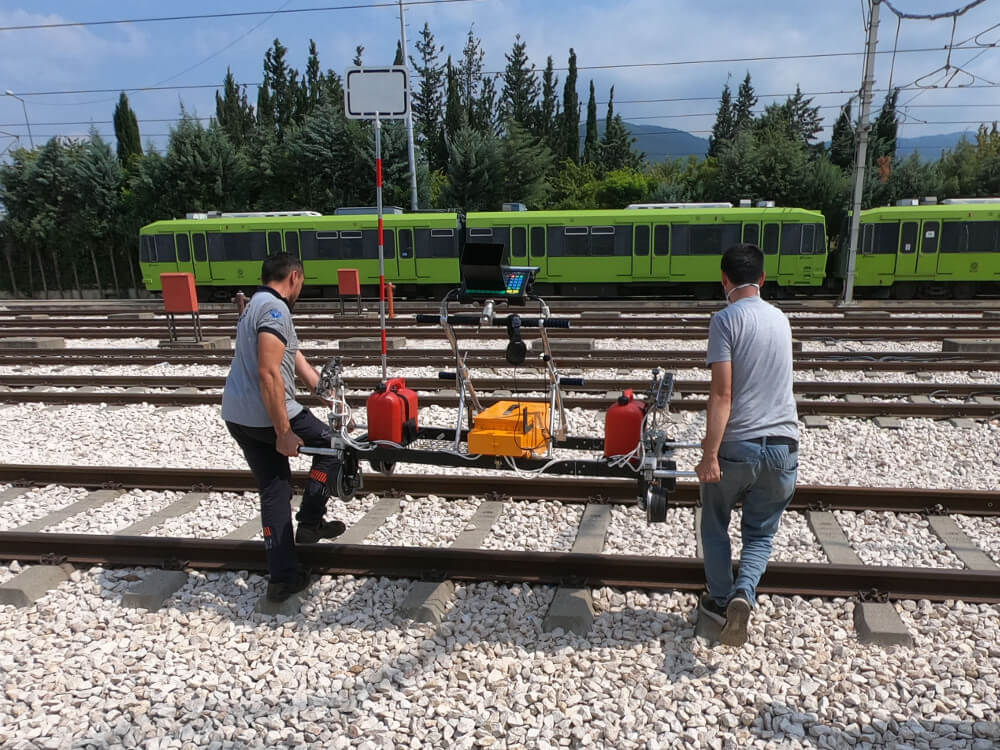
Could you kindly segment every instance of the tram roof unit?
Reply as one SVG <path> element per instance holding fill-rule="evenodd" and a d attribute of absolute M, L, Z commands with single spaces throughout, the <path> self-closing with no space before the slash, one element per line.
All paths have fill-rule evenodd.
<path fill-rule="evenodd" d="M 533 211 L 520 214 L 500 211 L 480 212 L 470 212 L 466 214 L 466 223 L 471 226 L 482 224 L 493 226 L 518 224 L 533 225 L 545 224 L 550 225 L 566 224 L 571 226 L 643 223 L 660 220 L 668 222 L 694 219 L 711 222 L 724 223 L 728 220 L 750 221 L 767 219 L 776 220 L 782 219 L 821 223 L 825 222 L 822 212 L 792 207 L 734 207 L 726 203 L 724 206 L 644 209 L 640 210 L 622 209 L 567 210 Z"/>
<path fill-rule="evenodd" d="M 303 229 L 308 230 L 377 229 L 377 216 L 373 214 L 325 215 L 313 212 L 297 213 L 271 213 L 241 217 L 219 215 L 206 218 L 160 220 L 140 228 L 140 234 L 151 234 L 169 232 L 205 232 L 288 230 Z M 384 223 L 387 228 L 403 227 L 445 229 L 458 229 L 458 215 L 454 213 L 421 213 L 417 214 L 385 214 Z"/>
<path fill-rule="evenodd" d="M 947 199 L 937 203 L 917 202 L 913 199 L 898 201 L 896 205 L 876 207 L 862 211 L 861 216 L 862 221 L 885 220 L 901 220 L 919 218 L 932 219 L 961 219 L 996 220 L 1000 219 L 1000 199 L 995 198 L 983 199 Z"/>

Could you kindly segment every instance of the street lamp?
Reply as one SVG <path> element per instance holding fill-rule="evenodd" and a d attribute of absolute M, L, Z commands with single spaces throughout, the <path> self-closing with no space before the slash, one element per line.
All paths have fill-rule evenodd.
<path fill-rule="evenodd" d="M 33 139 L 30 128 L 30 124 L 26 109 L 25 101 L 20 97 L 15 94 L 9 89 L 6 89 L 5 95 L 13 97 L 21 102 L 31 147 L 34 150 L 34 146 Z"/>

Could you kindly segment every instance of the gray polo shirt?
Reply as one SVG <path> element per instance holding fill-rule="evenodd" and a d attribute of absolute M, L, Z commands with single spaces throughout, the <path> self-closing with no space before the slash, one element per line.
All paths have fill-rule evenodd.
<path fill-rule="evenodd" d="M 262 286 L 253 294 L 238 322 L 234 357 L 224 390 L 222 404 L 222 415 L 224 420 L 249 427 L 269 427 L 273 426 L 264 404 L 260 389 L 258 369 L 258 335 L 263 332 L 276 337 L 286 345 L 281 365 L 281 371 L 285 389 L 286 410 L 290 420 L 305 408 L 295 400 L 295 361 L 298 348 L 298 340 L 287 302 L 273 288 Z"/>
<path fill-rule="evenodd" d="M 732 406 L 730 418 L 723 437 L 723 442 L 762 437 L 781 436 L 798 439 L 797 411 L 793 391 L 793 370 L 791 330 L 787 317 L 778 309 L 756 295 L 738 300 L 713 316 L 710 325 L 707 364 L 730 361 L 732 365 Z"/>

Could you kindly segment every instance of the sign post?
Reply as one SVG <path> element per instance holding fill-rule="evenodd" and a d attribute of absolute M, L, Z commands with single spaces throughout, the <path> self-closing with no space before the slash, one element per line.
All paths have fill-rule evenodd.
<path fill-rule="evenodd" d="M 384 382 L 387 377 L 387 344 L 385 303 L 386 299 L 386 288 L 384 258 L 383 197 L 383 174 L 381 152 L 381 119 L 404 119 L 410 112 L 408 72 L 405 66 L 389 66 L 380 68 L 364 67 L 348 68 L 345 75 L 345 112 L 348 119 L 368 119 L 374 121 L 375 139 L 375 156 L 380 302 L 381 354 L 382 376 Z"/>

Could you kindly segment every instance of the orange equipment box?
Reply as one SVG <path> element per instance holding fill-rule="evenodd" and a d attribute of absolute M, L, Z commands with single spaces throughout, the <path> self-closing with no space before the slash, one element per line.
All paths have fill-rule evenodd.
<path fill-rule="evenodd" d="M 199 309 L 194 277 L 191 273 L 174 273 L 160 273 L 165 312 L 173 314 L 197 313 Z"/>
<path fill-rule="evenodd" d="M 547 449 L 549 438 L 550 405 L 546 402 L 500 401 L 477 415 L 474 420 L 475 426 L 468 434 L 468 450 L 470 454 L 506 456 L 528 458 Z"/>
<path fill-rule="evenodd" d="M 358 269 L 343 268 L 338 270 L 338 294 L 342 296 L 361 296 L 361 288 Z"/>

